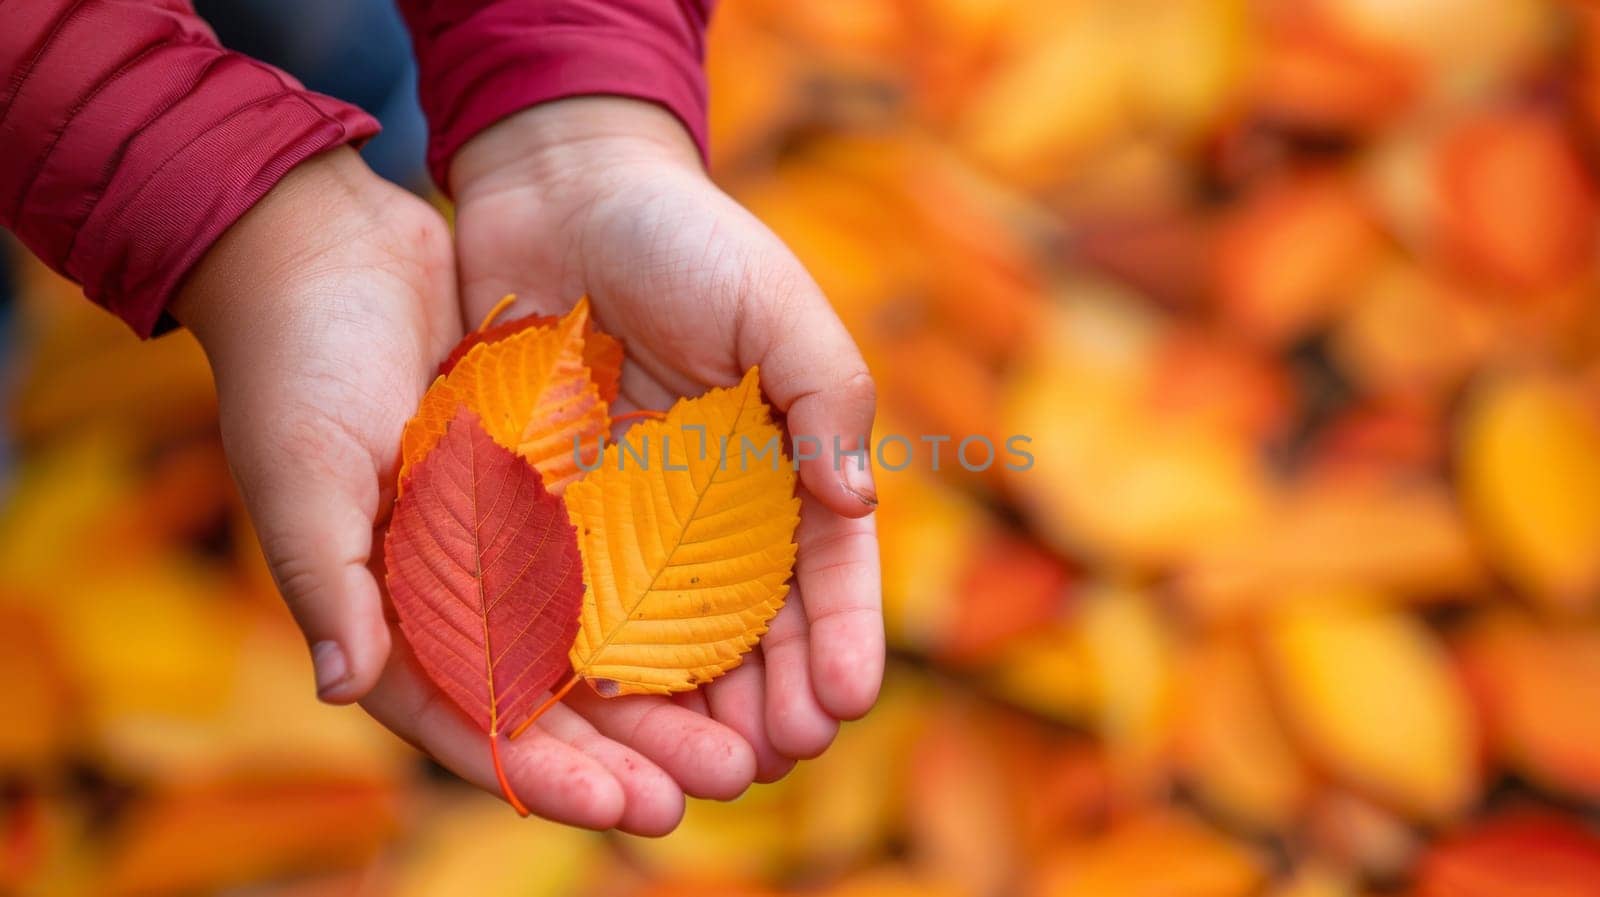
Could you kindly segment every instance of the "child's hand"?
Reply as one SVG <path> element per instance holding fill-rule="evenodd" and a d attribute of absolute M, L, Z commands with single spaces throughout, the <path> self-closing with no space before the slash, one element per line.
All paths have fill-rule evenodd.
<path fill-rule="evenodd" d="M 484 735 L 420 675 L 386 622 L 373 555 L 392 496 L 400 434 L 440 361 L 462 334 L 448 227 L 427 204 L 374 176 L 351 150 L 337 150 L 302 163 L 223 236 L 192 273 L 172 310 L 200 339 L 215 371 L 226 451 L 277 582 L 312 647 L 320 696 L 339 703 L 358 700 L 379 721 L 470 781 L 498 793 Z M 502 752 L 514 789 L 539 815 L 579 825 L 659 834 L 673 827 L 683 811 L 683 789 L 718 797 L 737 795 L 753 778 L 755 761 L 741 738 L 709 719 L 675 706 L 644 721 L 645 710 L 619 705 L 588 720 L 560 706 Z"/>
<path fill-rule="evenodd" d="M 521 297 L 511 314 L 561 312 L 586 293 L 602 326 L 625 341 L 629 361 L 623 373 L 621 408 L 666 409 L 677 397 L 736 382 L 748 367 L 760 364 L 763 385 L 793 434 L 821 439 L 822 457 L 801 464 L 803 506 L 795 589 L 762 643 L 734 672 L 680 701 L 737 730 L 756 751 L 758 780 L 779 778 L 795 759 L 817 755 L 831 742 L 839 720 L 860 717 L 876 699 L 884 663 L 877 546 L 871 513 L 876 501 L 869 471 L 833 464 L 834 436 L 849 450 L 871 431 L 875 390 L 856 347 L 814 282 L 781 241 L 707 179 L 687 135 L 674 117 L 649 103 L 592 96 L 548 103 L 512 116 L 480 134 L 457 154 L 450 173 L 457 204 L 457 252 L 465 320 L 475 322 L 506 292 Z M 643 697 L 603 701 L 580 690 L 568 700 L 609 736 L 626 737 L 614 705 L 630 705 L 632 717 L 669 702 Z"/>

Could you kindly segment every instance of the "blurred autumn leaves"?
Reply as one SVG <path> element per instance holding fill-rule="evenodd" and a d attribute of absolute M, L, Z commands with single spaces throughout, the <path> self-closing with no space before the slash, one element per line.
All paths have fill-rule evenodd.
<path fill-rule="evenodd" d="M 728 4 L 712 56 L 722 181 L 797 249 L 857 335 L 881 384 L 884 433 L 1028 434 L 1037 463 L 1027 471 L 881 473 L 885 590 L 892 644 L 933 676 L 917 729 L 907 787 L 906 868 L 970 894 L 1526 893 L 1488 870 L 1509 863 L 1540 867 L 1545 849 L 1583 858 L 1539 884 L 1547 893 L 1585 893 L 1596 842 L 1586 823 L 1593 782 L 1600 609 L 1600 304 L 1595 301 L 1600 20 L 1579 4 L 1460 0 L 1259 2 L 1018 2 L 1002 3 Z M 1084 788 L 1051 809 L 1076 821 L 1031 839 L 1016 828 L 1049 789 L 1050 772 L 1006 782 L 1023 765 L 985 735 L 1010 724 L 1075 745 Z"/>
<path fill-rule="evenodd" d="M 658 842 L 616 839 L 505 818 L 496 805 L 424 776 L 409 753 L 355 715 L 315 706 L 302 647 L 271 593 L 215 446 L 204 361 L 184 336 L 139 348 L 57 283 L 28 281 L 12 421 L 21 456 L 0 528 L 0 893 L 198 894 L 257 881 L 249 895 L 452 895 L 1114 897 L 1589 895 L 1600 869 L 1600 279 L 1597 275 L 1600 17 L 1585 4 L 1523 0 L 858 0 L 844 4 L 725 0 L 710 43 L 715 168 L 722 184 L 779 232 L 809 266 L 861 343 L 881 386 L 881 434 L 1030 435 L 1033 469 L 969 472 L 951 459 L 878 475 L 887 621 L 898 658 L 881 705 L 821 758 L 729 805 L 694 803 L 680 832 Z"/>

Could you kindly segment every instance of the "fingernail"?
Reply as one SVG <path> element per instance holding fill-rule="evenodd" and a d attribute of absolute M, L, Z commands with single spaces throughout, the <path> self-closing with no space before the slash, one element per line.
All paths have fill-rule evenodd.
<path fill-rule="evenodd" d="M 843 485 L 847 492 L 869 507 L 877 507 L 878 501 L 873 478 L 869 464 L 863 463 L 858 465 L 846 460 L 843 465 L 844 470 Z"/>
<path fill-rule="evenodd" d="M 348 664 L 344 652 L 337 642 L 330 640 L 316 642 L 312 647 L 312 652 L 318 696 L 326 701 L 328 692 L 344 682 L 348 676 Z"/>

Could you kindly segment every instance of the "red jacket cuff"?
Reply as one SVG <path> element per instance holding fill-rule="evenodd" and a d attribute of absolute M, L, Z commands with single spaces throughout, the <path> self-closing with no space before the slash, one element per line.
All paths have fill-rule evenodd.
<path fill-rule="evenodd" d="M 211 86 L 227 100 L 214 106 L 212 113 L 166 133 L 156 130 L 130 146 L 111 191 L 83 226 L 76 244 L 82 248 L 65 258 L 64 272 L 84 285 L 89 298 L 106 306 L 144 337 L 170 328 L 174 323 L 163 312 L 189 272 L 218 239 L 297 164 L 318 153 L 370 137 L 379 129 L 376 121 L 353 107 L 294 88 L 251 92 L 243 84 Z"/>
<path fill-rule="evenodd" d="M 412 30 L 419 63 L 422 105 L 430 123 L 429 168 L 436 183 L 447 191 L 449 162 L 462 145 L 495 122 L 537 103 L 566 97 L 601 94 L 624 96 L 656 102 L 676 115 L 706 154 L 706 86 L 703 68 L 703 35 L 709 3 L 680 0 L 567 0 L 535 4 L 516 2 L 448 2 L 444 0 L 403 0 L 402 6 Z"/>
<path fill-rule="evenodd" d="M 169 324 L 162 313 L 192 267 L 218 238 L 292 167 L 313 154 L 377 133 L 377 123 L 356 108 L 305 90 L 285 73 L 221 49 L 204 25 L 185 9 L 151 4 L 41 0 L 7 24 L 20 26 L 0 46 L 0 125 L 0 221 L 51 267 L 81 284 L 89 298 L 110 309 L 144 337 Z"/>

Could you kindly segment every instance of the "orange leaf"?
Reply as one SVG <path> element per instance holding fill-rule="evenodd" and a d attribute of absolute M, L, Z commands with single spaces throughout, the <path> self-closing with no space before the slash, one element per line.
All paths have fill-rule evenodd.
<path fill-rule="evenodd" d="M 1185 814 L 1160 811 L 1137 815 L 1115 825 L 1101 837 L 1061 849 L 1044 869 L 1035 893 L 1044 897 L 1102 897 L 1169 897 L 1243 897 L 1259 893 L 1265 878 L 1263 861 L 1243 845 L 1227 838 Z"/>
<path fill-rule="evenodd" d="M 1355 38 L 1315 11 L 1315 3 L 1273 4 L 1273 14 L 1266 17 L 1266 38 L 1260 46 L 1262 57 L 1254 68 L 1252 99 L 1259 110 L 1272 119 L 1317 132 L 1366 131 L 1389 121 L 1405 109 L 1420 90 L 1420 74 L 1407 57 Z"/>
<path fill-rule="evenodd" d="M 1526 291 L 1554 287 L 1593 268 L 1592 247 L 1600 230 L 1600 204 L 1584 158 L 1558 117 L 1519 110 L 1484 113 L 1464 120 L 1443 140 L 1436 157 L 1437 218 L 1432 222 L 1444 251 L 1465 273 L 1511 290 Z"/>
<path fill-rule="evenodd" d="M 72 706 L 68 670 L 51 635 L 46 621 L 20 608 L 0 606 L 0 681 L 9 685 L 0 696 L 0 768 L 29 771 L 49 768 L 49 764 L 65 750 L 72 732 Z M 0 870 L 4 870 L 4 860 L 0 858 Z"/>
<path fill-rule="evenodd" d="M 930 711 L 931 718 L 917 730 L 915 741 L 901 761 L 906 769 L 905 815 L 910 853 L 933 878 L 950 884 L 965 894 L 996 894 L 1005 892 L 1008 879 L 1021 858 L 1014 804 L 1006 787 L 1008 771 L 987 730 L 994 727 L 994 719 L 979 714 L 974 708 L 954 705 Z"/>
<path fill-rule="evenodd" d="M 158 894 L 213 893 L 295 872 L 369 864 L 394 835 L 401 819 L 400 798 L 391 784 L 356 781 L 303 782 L 291 780 L 202 782 L 161 792 L 132 806 L 110 844 L 101 874 L 93 887 L 81 892 L 114 897 L 146 897 Z"/>
<path fill-rule="evenodd" d="M 1176 736 L 1179 769 L 1206 804 L 1243 823 L 1262 828 L 1286 827 L 1303 807 L 1310 792 L 1311 781 L 1274 713 L 1269 693 L 1246 646 L 1235 639 L 1214 638 L 1195 646 L 1186 658 L 1180 682 Z"/>
<path fill-rule="evenodd" d="M 962 576 L 951 596 L 953 605 L 944 638 L 937 648 L 937 659 L 954 666 L 970 665 L 993 658 L 1018 637 L 1043 628 L 1059 616 L 1067 601 L 1071 574 L 1062 561 L 1031 541 L 998 528 L 980 536 L 965 559 Z"/>
<path fill-rule="evenodd" d="M 565 653 L 576 632 L 583 588 L 576 537 L 560 499 L 545 490 L 537 471 L 490 439 L 470 410 L 460 410 L 435 449 L 414 468 L 408 489 L 398 502 L 385 545 L 388 585 L 402 630 L 425 673 L 489 736 L 501 785 L 512 805 L 526 816 L 499 767 L 498 733 L 529 721 L 545 708 L 534 702 L 565 672 Z"/>
<path fill-rule="evenodd" d="M 1459 642 L 1466 679 L 1485 710 L 1486 726 L 1495 746 L 1509 764 L 1537 783 L 1581 797 L 1600 798 L 1600 716 L 1593 711 L 1600 703 L 1600 627 L 1544 625 L 1518 613 L 1489 614 L 1473 625 Z"/>
<path fill-rule="evenodd" d="M 401 489 L 414 465 L 433 448 L 460 406 L 472 409 L 481 419 L 485 430 L 499 444 L 521 455 L 542 473 L 545 486 L 558 495 L 580 475 L 574 445 L 595 445 L 608 427 L 607 409 L 583 362 L 583 329 L 589 313 L 586 299 L 552 327 L 527 327 L 506 339 L 478 344 L 429 388 L 415 417 L 408 422 L 402 437 Z"/>
<path fill-rule="evenodd" d="M 584 330 L 583 360 L 586 365 L 603 401 L 609 404 L 616 400 L 619 390 L 624 351 L 621 341 L 600 328 L 594 318 L 590 317 Z M 562 318 L 552 315 L 531 315 L 508 321 L 495 323 L 494 319 L 501 306 L 497 306 L 478 329 L 467 334 L 438 367 L 437 376 L 447 376 L 476 345 L 501 341 L 530 328 L 556 326 Z"/>
<path fill-rule="evenodd" d="M 1314 173 L 1264 185 L 1227 215 L 1221 224 L 1216 247 L 1216 286 L 1223 312 L 1242 332 L 1269 345 L 1286 345 L 1315 327 L 1348 297 L 1348 288 L 1374 258 L 1380 238 L 1360 195 L 1352 184 L 1333 175 Z"/>

